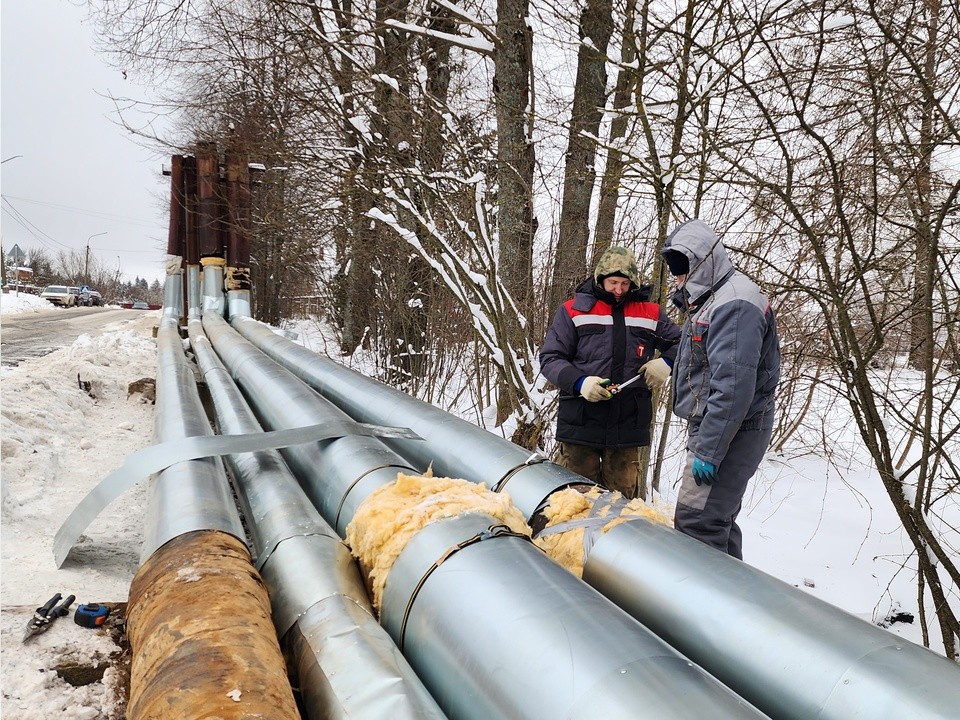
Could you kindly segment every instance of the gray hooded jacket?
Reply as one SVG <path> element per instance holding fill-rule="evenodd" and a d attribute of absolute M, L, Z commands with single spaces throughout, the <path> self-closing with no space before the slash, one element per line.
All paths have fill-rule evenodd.
<path fill-rule="evenodd" d="M 663 252 L 679 251 L 687 257 L 690 268 L 685 282 L 673 300 L 689 312 L 683 330 L 673 374 L 674 414 L 689 421 L 692 429 L 690 450 L 698 457 L 719 466 L 734 436 L 741 429 L 771 429 L 774 423 L 775 393 L 780 371 L 780 354 L 776 320 L 767 297 L 756 284 L 734 269 L 726 250 L 714 232 L 700 220 L 694 219 L 679 225 L 666 240 Z"/>

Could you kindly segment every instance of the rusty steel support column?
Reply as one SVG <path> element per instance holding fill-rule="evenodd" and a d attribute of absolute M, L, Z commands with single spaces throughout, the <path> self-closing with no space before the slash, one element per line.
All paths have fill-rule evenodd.
<path fill-rule="evenodd" d="M 220 231 L 219 188 L 219 168 L 216 143 L 199 143 L 197 151 L 198 203 L 199 216 L 198 227 L 198 246 L 200 258 L 209 257 L 224 257 Z"/>
<path fill-rule="evenodd" d="M 231 146 L 226 153 L 227 210 L 228 214 L 226 253 L 227 262 L 224 279 L 224 284 L 227 297 L 228 316 L 240 315 L 249 317 L 251 308 L 250 297 L 251 288 L 250 271 L 250 220 L 251 198 L 249 164 L 245 153 Z"/>
<path fill-rule="evenodd" d="M 198 286 L 199 282 L 199 267 L 200 255 L 198 241 L 198 212 L 199 204 L 197 194 L 198 181 L 197 174 L 197 159 L 193 156 L 186 156 L 184 160 L 185 237 L 185 260 L 184 275 L 182 286 L 184 296 L 183 305 L 189 317 L 190 306 L 195 300 L 191 294 L 191 287 Z"/>
<path fill-rule="evenodd" d="M 182 325 L 185 321 L 186 315 L 183 299 L 182 276 L 185 250 L 186 220 L 184 164 L 184 156 L 174 155 L 171 159 L 171 168 L 170 172 L 171 182 L 170 212 L 167 247 L 164 313 L 176 316 Z M 176 276 L 175 280 L 170 276 Z"/>

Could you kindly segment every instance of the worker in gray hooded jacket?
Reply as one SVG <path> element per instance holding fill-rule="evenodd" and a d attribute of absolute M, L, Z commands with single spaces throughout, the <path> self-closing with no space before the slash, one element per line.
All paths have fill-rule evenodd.
<path fill-rule="evenodd" d="M 675 528 L 738 559 L 742 559 L 742 535 L 736 521 L 747 484 L 756 471 L 768 447 L 774 425 L 775 393 L 780 371 L 780 351 L 775 317 L 768 299 L 758 286 L 734 268 L 725 248 L 711 228 L 697 218 L 679 225 L 666 240 L 662 254 L 678 286 L 673 302 L 688 312 L 673 370 L 674 414 L 688 421 L 688 451 L 675 513 Z"/>

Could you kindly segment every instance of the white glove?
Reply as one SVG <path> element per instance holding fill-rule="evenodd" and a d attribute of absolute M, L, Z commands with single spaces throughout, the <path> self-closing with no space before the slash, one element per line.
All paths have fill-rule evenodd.
<path fill-rule="evenodd" d="M 600 384 L 606 380 L 598 376 L 586 376 L 581 385 L 580 393 L 583 398 L 590 402 L 596 402 L 608 399 L 612 397 L 612 393 Z"/>
<path fill-rule="evenodd" d="M 667 362 L 661 358 L 657 358 L 644 364 L 639 370 L 639 374 L 643 375 L 645 381 L 648 387 L 652 389 L 662 387 L 669 381 L 671 373 L 671 369 Z"/>

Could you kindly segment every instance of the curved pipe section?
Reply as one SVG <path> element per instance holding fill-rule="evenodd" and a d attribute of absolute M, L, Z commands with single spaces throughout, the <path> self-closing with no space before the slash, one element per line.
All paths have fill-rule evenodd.
<path fill-rule="evenodd" d="M 856 716 L 894 720 L 902 717 L 947 718 L 960 706 L 960 668 L 949 660 L 846 613 L 743 563 L 728 558 L 676 532 L 639 519 L 619 525 L 596 542 L 583 568 L 586 581 L 771 716 L 795 719 L 847 720 Z M 473 482 L 500 482 L 529 519 L 536 512 L 547 488 L 561 489 L 571 472 L 547 462 L 519 468 L 503 483 L 503 470 L 527 452 L 485 430 L 319 356 L 271 332 L 268 328 L 243 317 L 232 321 L 237 330 L 361 422 L 396 424 L 399 418 L 426 440 L 418 447 L 407 441 L 394 441 L 399 452 L 413 461 L 433 460 L 436 467 Z M 866 716 L 849 709 L 860 706 L 872 710 Z M 904 715 L 898 708 L 913 708 Z"/>
<path fill-rule="evenodd" d="M 381 619 L 446 713 L 458 719 L 634 718 L 640 715 L 662 719 L 755 718 L 764 716 L 603 597 L 554 563 L 526 539 L 492 534 L 490 539 L 476 543 L 477 534 L 486 534 L 494 519 L 476 513 L 428 525 L 414 536 L 390 572 Z M 312 424 L 342 417 L 343 412 L 319 396 L 295 395 L 303 383 L 273 363 L 214 316 L 204 319 L 204 327 L 216 350 L 269 428 L 290 427 L 293 420 L 284 417 L 287 408 L 299 424 Z M 334 486 L 318 494 L 328 512 L 335 512 L 344 528 L 354 514 L 351 510 L 378 486 L 394 480 L 402 461 L 396 457 L 375 484 L 368 481 L 393 454 L 383 446 L 371 454 L 344 439 L 314 443 L 316 464 L 295 469 L 302 482 Z M 329 502 L 327 498 L 357 496 L 348 507 Z"/>
<path fill-rule="evenodd" d="M 330 526 L 321 518 L 276 450 L 224 456 L 236 482 L 253 540 L 258 567 L 267 586 L 274 610 L 274 623 L 298 673 L 305 710 L 309 718 L 387 718 L 391 720 L 445 717 L 373 614 L 361 576 L 350 553 Z M 189 337 L 215 406 L 222 432 L 230 434 L 255 433 L 263 430 L 214 351 L 198 320 L 189 322 Z"/>

